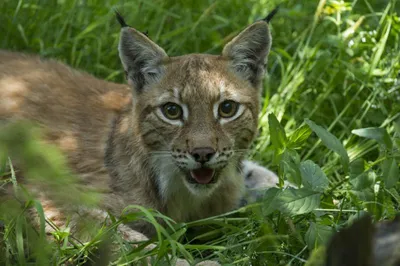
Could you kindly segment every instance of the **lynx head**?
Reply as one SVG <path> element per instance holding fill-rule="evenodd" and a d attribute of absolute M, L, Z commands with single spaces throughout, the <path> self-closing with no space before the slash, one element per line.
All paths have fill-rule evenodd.
<path fill-rule="evenodd" d="M 139 133 L 148 153 L 162 195 L 188 189 L 193 195 L 209 195 L 219 186 L 225 182 L 239 182 L 238 164 L 251 143 L 256 133 L 259 107 L 261 83 L 264 76 L 266 61 L 271 45 L 271 38 L 268 23 L 268 19 L 256 22 L 246 28 L 224 47 L 221 55 L 192 54 L 175 57 L 169 57 L 164 50 L 142 33 L 126 25 L 121 16 L 117 15 L 122 27 L 119 46 L 119 54 L 126 73 L 127 79 L 132 88 L 133 100 L 133 114 Z"/>

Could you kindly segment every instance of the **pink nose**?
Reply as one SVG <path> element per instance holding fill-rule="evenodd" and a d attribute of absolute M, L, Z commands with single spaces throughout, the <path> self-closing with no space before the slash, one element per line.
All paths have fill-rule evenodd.
<path fill-rule="evenodd" d="M 199 162 L 203 164 L 209 161 L 216 152 L 213 148 L 209 147 L 199 147 L 201 148 L 196 148 L 192 150 L 191 154 L 197 163 L 198 162 Z"/>

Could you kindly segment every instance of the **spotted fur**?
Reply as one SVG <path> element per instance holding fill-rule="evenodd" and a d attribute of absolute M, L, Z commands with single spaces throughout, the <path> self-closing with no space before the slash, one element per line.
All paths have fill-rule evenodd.
<path fill-rule="evenodd" d="M 79 210 L 104 220 L 105 210 L 118 217 L 126 206 L 134 204 L 156 209 L 179 222 L 186 222 L 219 214 L 238 207 L 245 188 L 244 179 L 240 164 L 257 131 L 261 84 L 271 43 L 269 28 L 267 21 L 259 21 L 249 26 L 225 46 L 221 55 L 192 54 L 175 57 L 170 57 L 144 34 L 128 26 L 122 18 L 123 24 L 119 48 L 120 55 L 129 86 L 99 80 L 88 74 L 74 70 L 64 64 L 50 60 L 42 60 L 38 57 L 0 50 L 0 120 L 10 122 L 26 119 L 37 123 L 45 132 L 45 141 L 59 147 L 67 157 L 69 165 L 84 185 L 96 190 L 101 196 L 100 205 L 94 210 Z M 200 166 L 193 156 L 193 149 L 206 147 L 215 151 L 210 159 L 203 166 L 214 170 L 213 182 L 202 184 L 190 182 L 190 172 Z M 127 235 L 151 236 L 153 232 L 151 225 L 144 223 L 136 223 L 121 228 Z M 178 104 L 182 110 L 182 118 L 178 121 L 173 121 L 165 116 L 161 108 L 167 102 Z M 227 118 L 219 117 L 219 105 L 226 100 L 235 101 L 239 107 L 234 116 Z M 46 200 L 45 211 L 53 221 L 64 220 L 67 213 L 57 214 L 53 205 Z M 46 198 L 46 191 L 40 191 L 41 196 Z"/>

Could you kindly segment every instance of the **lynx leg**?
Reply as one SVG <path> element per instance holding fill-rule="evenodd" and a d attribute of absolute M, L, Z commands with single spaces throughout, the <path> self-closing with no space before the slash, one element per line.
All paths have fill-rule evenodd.
<path fill-rule="evenodd" d="M 49 241 L 55 241 L 52 235 L 56 230 L 54 227 L 64 230 L 69 226 L 72 235 L 81 241 L 89 241 L 91 238 L 91 234 L 85 234 L 85 232 L 82 228 L 85 221 L 96 222 L 96 225 L 90 229 L 100 228 L 100 224 L 103 223 L 110 225 L 110 221 L 108 213 L 99 209 L 80 208 L 78 211 L 71 215 L 70 224 L 66 224 L 68 220 L 67 216 L 61 209 L 56 207 L 51 200 L 42 195 L 39 198 L 43 208 L 45 218 L 50 222 L 46 224 L 45 231 Z M 123 239 L 128 242 L 141 242 L 149 240 L 145 235 L 135 230 L 124 224 L 120 224 L 117 228 Z M 217 266 L 221 264 L 214 261 L 208 261 L 210 260 L 197 263 L 196 266 Z M 36 211 L 32 209 L 30 214 L 34 222 L 34 226 L 39 227 L 39 218 Z M 183 259 L 173 260 L 173 265 L 184 266 L 190 266 L 189 262 Z M 157 247 L 155 244 L 150 244 L 144 249 L 150 251 Z M 146 265 L 151 266 L 151 260 L 149 256 Z M 110 246 L 108 247 L 112 250 L 116 247 Z"/>

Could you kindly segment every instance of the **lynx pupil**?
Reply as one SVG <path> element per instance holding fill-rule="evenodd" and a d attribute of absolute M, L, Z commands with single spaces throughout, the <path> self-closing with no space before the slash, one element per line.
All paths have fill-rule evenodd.
<path fill-rule="evenodd" d="M 236 114 L 237 109 L 238 105 L 237 103 L 233 101 L 228 100 L 223 102 L 222 102 L 219 107 L 219 115 L 224 118 L 228 118 L 231 117 Z"/>
<path fill-rule="evenodd" d="M 177 119 L 181 119 L 182 115 L 182 111 L 181 107 L 177 104 L 173 103 L 166 103 L 163 107 L 162 109 L 165 116 L 169 119 L 175 120 Z"/>

